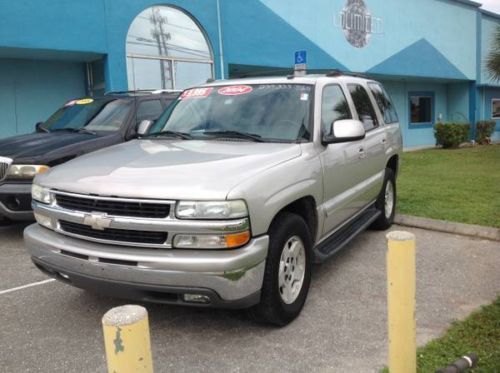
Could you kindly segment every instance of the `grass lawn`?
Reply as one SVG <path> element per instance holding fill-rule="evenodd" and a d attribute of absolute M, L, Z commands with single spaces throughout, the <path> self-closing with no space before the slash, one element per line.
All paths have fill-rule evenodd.
<path fill-rule="evenodd" d="M 500 297 L 494 303 L 485 307 L 469 316 L 466 320 L 454 323 L 443 337 L 432 341 L 417 350 L 417 359 L 418 371 L 423 373 L 432 372 L 451 363 L 465 354 L 472 353 L 477 353 L 479 358 L 477 368 L 469 372 L 483 372 L 487 373 L 500 372 Z"/>
<path fill-rule="evenodd" d="M 469 372 L 474 373 L 491 373 L 500 372 L 500 297 L 492 304 L 484 307 L 480 310 L 473 313 L 463 321 L 453 323 L 446 333 L 441 337 L 430 342 L 426 345 L 417 349 L 417 373 L 433 373 L 438 369 L 447 366 L 465 354 L 474 353 L 478 354 L 478 362 L 477 367 Z M 380 373 L 386 373 L 390 371 L 386 367 Z"/>
<path fill-rule="evenodd" d="M 438 219 L 500 228 L 500 145 L 490 145 L 468 148 L 447 150 L 443 149 L 435 149 L 404 153 L 402 159 L 398 181 L 398 213 Z"/>

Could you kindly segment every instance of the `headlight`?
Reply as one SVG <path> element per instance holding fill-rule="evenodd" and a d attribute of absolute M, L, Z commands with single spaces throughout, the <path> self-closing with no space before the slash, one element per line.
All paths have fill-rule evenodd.
<path fill-rule="evenodd" d="M 213 201 L 209 202 L 205 201 L 183 201 L 177 203 L 176 210 L 176 216 L 180 219 L 234 219 L 248 216 L 248 211 L 245 202 L 241 200 L 236 200 L 232 201 Z"/>
<path fill-rule="evenodd" d="M 43 203 L 48 204 L 52 203 L 52 194 L 51 194 L 49 189 L 38 185 L 33 183 L 32 188 L 32 199 Z"/>
<path fill-rule="evenodd" d="M 50 168 L 44 165 L 18 165 L 14 164 L 10 166 L 7 176 L 8 178 L 23 179 L 31 179 L 38 174 L 47 172 Z"/>

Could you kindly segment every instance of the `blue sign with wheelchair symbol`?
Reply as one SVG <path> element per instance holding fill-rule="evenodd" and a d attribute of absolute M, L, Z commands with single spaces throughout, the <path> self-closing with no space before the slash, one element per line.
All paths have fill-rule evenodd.
<path fill-rule="evenodd" d="M 298 65 L 306 64 L 307 62 L 307 51 L 303 50 L 301 51 L 296 51 L 295 54 L 295 64 Z"/>

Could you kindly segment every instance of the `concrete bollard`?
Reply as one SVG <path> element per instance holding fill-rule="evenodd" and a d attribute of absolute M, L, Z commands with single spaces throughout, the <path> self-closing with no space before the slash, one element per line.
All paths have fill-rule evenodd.
<path fill-rule="evenodd" d="M 113 373 L 138 372 L 149 373 L 153 373 L 153 368 L 150 339 L 148 316 L 147 310 L 143 307 L 135 305 L 126 305 L 119 307 L 113 308 L 106 313 L 102 319 L 108 372 Z"/>
<path fill-rule="evenodd" d="M 387 258 L 388 311 L 389 360 L 389 372 L 394 373 L 416 373 L 416 331 L 415 308 L 416 281 L 415 244 L 415 237 L 412 233 L 401 231 L 394 231 L 387 234 L 388 245 Z"/>

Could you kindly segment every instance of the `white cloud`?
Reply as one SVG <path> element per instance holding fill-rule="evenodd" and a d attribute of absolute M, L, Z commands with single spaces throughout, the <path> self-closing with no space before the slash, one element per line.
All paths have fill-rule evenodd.
<path fill-rule="evenodd" d="M 479 0 L 479 2 L 483 4 L 482 9 L 484 9 L 490 11 L 495 12 L 500 14 L 500 0 Z"/>

